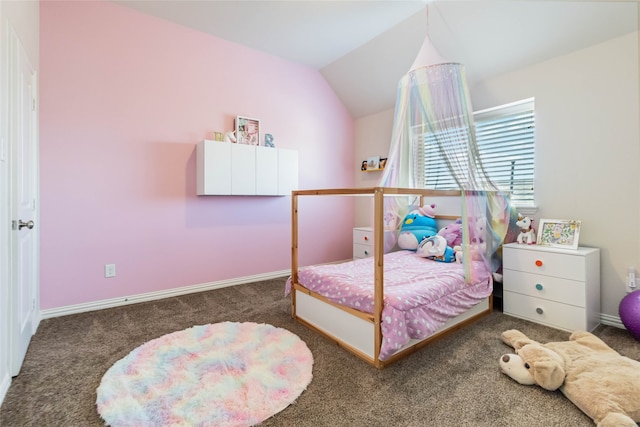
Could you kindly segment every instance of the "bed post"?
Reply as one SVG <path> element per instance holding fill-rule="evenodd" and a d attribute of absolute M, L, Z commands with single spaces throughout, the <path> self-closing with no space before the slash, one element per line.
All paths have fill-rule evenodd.
<path fill-rule="evenodd" d="M 296 317 L 296 305 L 295 303 L 296 293 L 294 285 L 298 283 L 298 195 L 296 191 L 292 191 L 292 221 L 291 240 L 292 238 L 291 253 L 291 277 L 292 281 L 291 302 L 292 310 L 291 315 L 294 320 Z"/>
<path fill-rule="evenodd" d="M 384 267 L 383 263 L 384 255 L 384 232 L 383 228 L 384 208 L 384 189 L 376 186 L 374 194 L 374 334 L 374 365 L 381 369 L 383 365 L 379 358 L 382 341 L 382 334 L 381 325 L 384 295 L 383 283 L 384 277 Z"/>

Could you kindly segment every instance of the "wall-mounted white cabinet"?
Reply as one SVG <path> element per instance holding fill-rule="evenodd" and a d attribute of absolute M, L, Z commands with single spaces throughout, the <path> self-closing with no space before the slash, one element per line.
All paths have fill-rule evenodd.
<path fill-rule="evenodd" d="M 197 195 L 240 195 L 267 196 L 290 195 L 292 190 L 298 189 L 298 154 L 295 150 L 238 144 L 208 140 L 204 140 L 197 144 Z"/>

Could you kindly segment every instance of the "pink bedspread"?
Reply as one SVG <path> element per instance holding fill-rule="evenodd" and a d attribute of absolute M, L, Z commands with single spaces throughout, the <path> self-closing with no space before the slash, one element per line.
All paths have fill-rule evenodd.
<path fill-rule="evenodd" d="M 420 257 L 410 251 L 399 251 L 386 254 L 384 258 L 384 306 L 382 316 L 382 328 L 383 340 L 379 360 L 385 360 L 413 339 L 424 339 L 432 334 L 451 318 L 457 316 L 472 307 L 492 293 L 492 278 L 481 262 L 474 262 L 472 266 L 475 278 L 474 283 L 465 283 L 463 265 L 455 263 L 442 263 Z M 303 267 L 299 269 L 298 278 L 300 283 L 310 290 L 322 295 L 332 301 L 368 313 L 373 313 L 374 299 L 373 293 L 374 273 L 373 257 L 343 263 Z M 286 294 L 290 294 L 291 278 L 286 283 Z"/>

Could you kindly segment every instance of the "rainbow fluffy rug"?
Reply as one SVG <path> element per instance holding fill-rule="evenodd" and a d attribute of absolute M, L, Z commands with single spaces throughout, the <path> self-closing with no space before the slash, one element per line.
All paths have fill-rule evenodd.
<path fill-rule="evenodd" d="M 162 336 L 142 345 L 114 364 L 105 374 L 97 390 L 97 409 L 104 421 L 110 426 L 251 426 L 261 422 L 286 408 L 305 390 L 312 378 L 313 356 L 304 342 L 296 335 L 284 329 L 265 324 L 225 322 L 194 327 Z"/>

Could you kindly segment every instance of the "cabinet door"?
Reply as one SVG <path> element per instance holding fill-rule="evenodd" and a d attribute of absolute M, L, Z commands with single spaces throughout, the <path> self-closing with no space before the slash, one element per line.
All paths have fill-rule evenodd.
<path fill-rule="evenodd" d="M 298 152 L 294 150 L 282 149 L 278 149 L 278 195 L 291 195 L 291 191 L 298 189 Z"/>
<path fill-rule="evenodd" d="M 231 195 L 256 195 L 256 146 L 241 144 L 231 144 Z"/>
<path fill-rule="evenodd" d="M 274 195 L 278 194 L 278 150 L 273 148 L 257 146 L 256 149 L 256 195 Z"/>
<path fill-rule="evenodd" d="M 204 140 L 197 144 L 197 195 L 231 195 L 231 163 L 230 161 L 232 144 L 208 140 Z"/>

